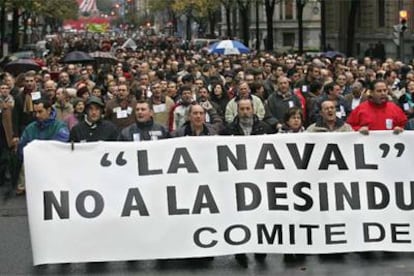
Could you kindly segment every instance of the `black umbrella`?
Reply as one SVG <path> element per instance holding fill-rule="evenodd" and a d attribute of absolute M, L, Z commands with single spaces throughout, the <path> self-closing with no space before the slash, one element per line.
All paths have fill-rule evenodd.
<path fill-rule="evenodd" d="M 114 64 L 118 63 L 119 61 L 112 53 L 108 52 L 99 51 L 95 51 L 95 52 L 90 53 L 90 56 L 94 58 L 97 62 L 103 64 L 107 63 Z"/>
<path fill-rule="evenodd" d="M 95 61 L 93 57 L 91 57 L 88 53 L 80 51 L 74 51 L 65 55 L 61 61 L 63 63 L 89 63 Z"/>
<path fill-rule="evenodd" d="M 42 68 L 34 61 L 30 59 L 17 59 L 19 60 L 12 61 L 6 64 L 4 68 L 5 71 L 10 73 L 16 76 L 22 73 L 24 73 L 31 70 L 38 71 Z"/>

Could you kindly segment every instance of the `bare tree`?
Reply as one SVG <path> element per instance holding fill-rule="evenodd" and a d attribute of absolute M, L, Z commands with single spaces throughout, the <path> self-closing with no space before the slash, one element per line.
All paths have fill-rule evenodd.
<path fill-rule="evenodd" d="M 351 0 L 351 4 L 348 17 L 348 21 L 347 38 L 346 52 L 347 56 L 352 56 L 353 54 L 353 49 L 355 34 L 355 24 L 356 20 L 355 20 L 358 10 L 360 6 L 360 0 Z"/>
<path fill-rule="evenodd" d="M 224 6 L 226 18 L 227 34 L 226 34 L 228 39 L 231 39 L 233 35 L 232 29 L 231 18 L 231 13 L 233 6 L 233 0 L 221 0 L 222 5 Z"/>
<path fill-rule="evenodd" d="M 266 23 L 267 31 L 267 36 L 265 48 L 266 50 L 271 51 L 273 50 L 273 20 L 274 10 L 276 2 L 276 0 L 265 0 Z"/>
<path fill-rule="evenodd" d="M 249 32 L 250 20 L 249 12 L 250 8 L 250 1 L 248 0 L 237 0 L 238 5 L 241 19 L 241 32 L 244 44 L 248 46 L 249 44 L 250 36 Z"/>

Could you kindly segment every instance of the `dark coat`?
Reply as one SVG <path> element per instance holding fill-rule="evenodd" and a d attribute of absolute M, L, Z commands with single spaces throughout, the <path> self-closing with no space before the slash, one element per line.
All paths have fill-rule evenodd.
<path fill-rule="evenodd" d="M 118 130 L 116 126 L 112 122 L 105 120 L 99 120 L 96 124 L 90 125 L 86 121 L 82 121 L 73 127 L 70 133 L 70 141 L 76 142 L 87 141 L 85 142 L 106 141 L 117 141 L 118 135 Z"/>
<path fill-rule="evenodd" d="M 267 124 L 259 119 L 256 114 L 255 116 L 254 114 L 253 122 L 252 131 L 250 135 L 257 135 L 268 134 L 272 133 L 271 127 Z M 233 135 L 242 136 L 245 134 L 244 133 L 239 123 L 239 118 L 240 117 L 236 116 L 232 123 L 227 126 L 220 134 L 223 135 Z"/>
<path fill-rule="evenodd" d="M 134 135 L 138 135 L 139 139 L 144 141 L 151 140 L 155 140 L 169 138 L 170 136 L 167 128 L 160 124 L 156 123 L 153 120 L 143 123 L 136 122 L 125 128 L 121 131 L 118 141 L 135 141 Z"/>

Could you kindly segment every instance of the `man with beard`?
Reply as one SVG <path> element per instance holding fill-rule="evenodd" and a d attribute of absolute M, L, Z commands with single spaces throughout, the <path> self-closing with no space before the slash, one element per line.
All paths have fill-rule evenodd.
<path fill-rule="evenodd" d="M 238 102 L 237 116 L 234 119 L 232 123 L 227 126 L 221 134 L 224 135 L 256 135 L 267 134 L 271 133 L 271 129 L 269 125 L 260 120 L 257 115 L 254 114 L 254 110 L 253 103 L 251 99 L 240 99 Z"/>
<path fill-rule="evenodd" d="M 95 96 L 90 96 L 87 101 L 85 106 L 86 114 L 83 121 L 80 122 L 71 129 L 70 134 L 70 141 L 77 142 L 83 142 L 106 141 L 117 141 L 118 137 L 118 132 L 117 128 L 113 123 L 102 118 L 103 114 L 104 107 L 105 107 L 101 99 Z"/>
<path fill-rule="evenodd" d="M 383 80 L 379 80 L 373 83 L 373 89 L 370 94 L 368 100 L 358 105 L 351 113 L 348 118 L 347 122 L 351 125 L 353 129 L 367 135 L 370 130 L 393 130 L 394 133 L 397 134 L 402 132 L 407 122 L 407 118 L 401 108 L 392 102 L 389 101 L 388 94 L 388 88 L 386 82 Z"/>
<path fill-rule="evenodd" d="M 247 98 L 248 99 L 240 99 L 237 104 L 238 105 L 237 114 L 232 123 L 227 126 L 221 134 L 224 135 L 240 135 L 240 136 L 268 134 L 272 132 L 270 126 L 260 120 L 259 120 L 258 116 L 254 114 L 254 110 L 253 103 L 251 99 Z M 246 254 L 236 254 L 235 257 L 237 262 L 242 266 L 246 268 L 248 267 L 248 259 Z M 255 254 L 255 259 L 261 262 L 266 258 L 266 254 Z"/>

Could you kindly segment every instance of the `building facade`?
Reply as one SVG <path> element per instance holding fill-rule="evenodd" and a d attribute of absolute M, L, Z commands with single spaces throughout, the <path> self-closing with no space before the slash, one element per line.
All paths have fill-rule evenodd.
<path fill-rule="evenodd" d="M 298 16 L 296 6 L 296 0 L 281 0 L 276 2 L 273 17 L 273 40 L 274 50 L 280 52 L 293 51 L 298 49 Z M 303 13 L 303 28 L 304 50 L 319 50 L 320 46 L 321 13 L 320 4 L 318 0 L 311 1 L 305 5 Z M 267 38 L 266 15 L 264 1 L 250 1 L 249 10 L 250 27 L 249 30 L 250 41 L 249 46 L 254 48 L 256 40 L 257 22 L 260 41 L 260 49 L 264 49 L 264 42 Z M 232 23 L 234 36 L 240 38 L 241 36 L 241 22 L 240 13 L 237 8 L 234 8 L 230 19 Z M 219 24 L 219 35 L 225 35 L 227 32 L 225 10 L 223 6 L 221 13 L 221 21 Z M 258 6 L 258 17 L 256 17 L 256 3 Z"/>
<path fill-rule="evenodd" d="M 355 28 L 352 56 L 363 57 L 370 44 L 375 44 L 380 40 L 385 46 L 386 55 L 395 58 L 402 57 L 406 62 L 414 57 L 414 52 L 413 21 L 411 17 L 414 15 L 414 1 L 410 0 L 386 0 L 334 1 L 325 0 L 326 6 L 326 18 L 325 22 L 327 42 L 336 50 L 347 53 L 348 29 L 352 23 Z M 403 33 L 403 37 L 400 42 L 398 30 L 399 18 L 399 10 L 406 10 L 408 14 L 407 30 Z M 358 4 L 355 16 L 350 16 L 353 1 Z"/>

